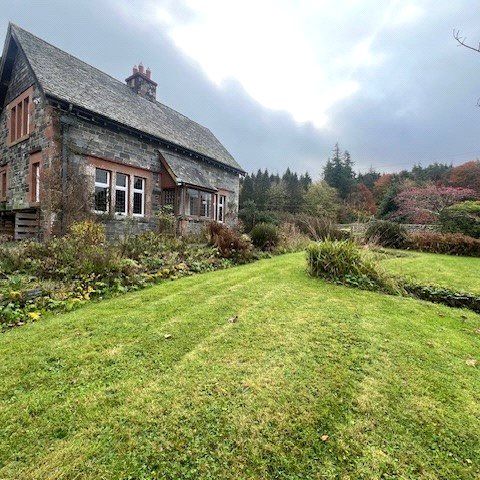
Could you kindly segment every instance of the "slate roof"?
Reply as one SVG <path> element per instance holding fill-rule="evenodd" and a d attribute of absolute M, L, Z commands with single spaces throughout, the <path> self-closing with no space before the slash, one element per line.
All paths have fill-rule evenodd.
<path fill-rule="evenodd" d="M 182 158 L 173 154 L 162 152 L 162 154 L 169 168 L 170 172 L 174 177 L 174 180 L 179 184 L 188 184 L 212 190 L 217 190 L 209 181 L 198 164 L 190 159 Z"/>
<path fill-rule="evenodd" d="M 13 24 L 10 24 L 13 35 L 23 50 L 41 86 L 46 94 L 103 116 L 127 126 L 193 151 L 234 169 L 243 172 L 241 167 L 208 128 L 204 127 L 165 105 L 145 99 L 131 90 L 126 84 L 93 67 Z"/>

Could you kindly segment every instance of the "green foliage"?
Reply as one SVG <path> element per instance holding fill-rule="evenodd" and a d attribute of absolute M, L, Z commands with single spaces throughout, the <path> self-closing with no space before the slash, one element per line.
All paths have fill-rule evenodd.
<path fill-rule="evenodd" d="M 415 232 L 409 235 L 409 248 L 425 252 L 438 253 L 453 255 L 480 257 L 480 240 L 458 233 L 444 233 L 425 231 L 423 232 Z"/>
<path fill-rule="evenodd" d="M 320 181 L 311 184 L 306 192 L 304 201 L 303 212 L 311 216 L 320 217 L 325 220 L 334 221 L 336 220 L 341 204 L 336 189 L 330 186 L 324 181 Z"/>
<path fill-rule="evenodd" d="M 278 216 L 275 212 L 271 211 L 265 211 L 259 210 L 253 200 L 247 200 L 239 212 L 239 218 L 242 222 L 246 232 L 250 232 L 256 224 L 261 223 L 267 223 L 278 224 L 279 221 Z"/>
<path fill-rule="evenodd" d="M 480 296 L 441 287 L 434 285 L 422 285 L 409 282 L 406 282 L 402 285 L 406 292 L 419 299 L 442 304 L 452 307 L 459 308 L 467 308 L 480 314 Z"/>
<path fill-rule="evenodd" d="M 353 170 L 353 164 L 349 152 L 346 151 L 342 154 L 339 147 L 338 142 L 334 148 L 332 157 L 328 159 L 323 172 L 326 183 L 337 190 L 342 199 L 346 199 L 351 192 L 354 186 L 355 174 Z"/>
<path fill-rule="evenodd" d="M 369 290 L 377 290 L 392 293 L 398 292 L 398 288 L 395 284 L 378 266 L 367 254 L 366 252 L 361 250 L 357 244 L 350 240 L 339 241 L 326 240 L 322 242 L 312 243 L 307 249 L 307 257 L 308 269 L 311 276 L 323 278 L 338 283 Z"/>
<path fill-rule="evenodd" d="M 442 231 L 445 232 L 455 233 L 457 232 L 475 238 L 480 238 L 480 201 L 465 201 L 443 209 L 440 214 L 439 219 Z"/>
<path fill-rule="evenodd" d="M 408 243 L 408 236 L 405 227 L 397 223 L 388 221 L 376 220 L 368 225 L 365 235 L 366 242 L 389 248 L 405 248 Z"/>
<path fill-rule="evenodd" d="M 81 222 L 72 226 L 68 235 L 44 243 L 26 242 L 0 247 L 0 325 L 14 325 L 37 319 L 48 311 L 67 311 L 91 299 L 113 295 L 136 289 L 159 281 L 230 266 L 235 261 L 248 261 L 249 255 L 231 255 L 235 260 L 225 259 L 217 248 L 190 244 L 187 240 L 151 232 L 147 232 L 137 236 L 128 236 L 120 242 L 106 243 L 103 226 L 91 222 Z"/>
<path fill-rule="evenodd" d="M 333 222 L 327 219 L 314 216 L 307 215 L 302 215 L 294 216 L 294 222 L 298 227 L 301 233 L 308 235 L 313 241 L 321 241 L 326 239 L 335 240 L 345 240 L 350 238 L 350 234 L 337 228 Z"/>
<path fill-rule="evenodd" d="M 276 226 L 268 223 L 259 223 L 254 227 L 250 233 L 251 240 L 254 246 L 264 251 L 269 251 L 274 249 L 277 245 L 279 241 L 279 234 L 278 230 Z"/>

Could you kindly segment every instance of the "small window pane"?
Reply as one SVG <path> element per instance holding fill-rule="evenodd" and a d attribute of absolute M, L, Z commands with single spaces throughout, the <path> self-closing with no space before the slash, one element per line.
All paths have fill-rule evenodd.
<path fill-rule="evenodd" d="M 98 183 L 108 184 L 108 171 L 96 168 L 96 174 L 95 181 Z"/>
<path fill-rule="evenodd" d="M 96 186 L 95 189 L 95 210 L 99 211 L 100 212 L 107 212 L 108 208 L 108 188 L 104 187 L 100 187 Z"/>
<path fill-rule="evenodd" d="M 198 216 L 199 212 L 199 192 L 196 190 L 192 189 L 188 189 L 187 192 L 187 214 L 190 215 L 194 216 Z"/>
<path fill-rule="evenodd" d="M 139 215 L 143 214 L 143 195 L 142 193 L 134 192 L 133 201 L 133 213 Z"/>
<path fill-rule="evenodd" d="M 17 114 L 16 119 L 17 117 L 16 134 L 16 139 L 20 138 L 22 135 L 22 102 L 21 102 L 17 104 L 16 110 Z"/>
<path fill-rule="evenodd" d="M 127 175 L 125 174 L 117 173 L 116 178 L 116 185 L 119 187 L 126 187 L 127 185 Z"/>
<path fill-rule="evenodd" d="M 28 133 L 28 124 L 29 116 L 28 111 L 29 99 L 28 97 L 24 99 L 23 114 L 23 135 L 29 134 Z"/>
<path fill-rule="evenodd" d="M 116 190 L 115 193 L 115 212 L 118 213 L 126 214 L 126 200 L 127 198 L 126 193 L 128 193 L 124 190 Z"/>
<path fill-rule="evenodd" d="M 134 177 L 134 189 L 141 190 L 143 189 L 143 183 L 144 179 L 139 177 Z"/>
<path fill-rule="evenodd" d="M 101 183 L 107 183 L 108 175 L 107 171 L 99 169 L 96 169 L 96 179 L 95 177 L 96 182 Z"/>
<path fill-rule="evenodd" d="M 211 210 L 211 206 L 212 194 L 202 192 L 201 195 L 201 207 L 200 216 L 209 218 L 210 216 Z"/>
<path fill-rule="evenodd" d="M 10 137 L 11 141 L 17 140 L 16 139 L 16 107 L 14 107 L 11 109 L 10 128 Z"/>

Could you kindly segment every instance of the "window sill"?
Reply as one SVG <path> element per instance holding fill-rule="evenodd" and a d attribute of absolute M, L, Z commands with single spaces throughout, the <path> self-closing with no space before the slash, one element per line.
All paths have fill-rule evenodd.
<path fill-rule="evenodd" d="M 30 137 L 30 134 L 26 135 L 25 135 L 19 138 L 14 141 L 8 141 L 8 142 L 7 146 L 10 147 L 14 146 L 26 140 Z"/>

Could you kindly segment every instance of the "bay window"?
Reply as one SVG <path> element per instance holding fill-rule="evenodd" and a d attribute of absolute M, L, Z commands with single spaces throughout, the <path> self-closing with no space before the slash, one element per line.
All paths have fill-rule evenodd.
<path fill-rule="evenodd" d="M 133 184 L 133 216 L 144 216 L 145 212 L 145 178 L 135 176 Z"/>
<path fill-rule="evenodd" d="M 95 173 L 95 212 L 100 213 L 108 213 L 110 204 L 110 171 L 98 168 L 96 168 Z"/>
<path fill-rule="evenodd" d="M 191 188 L 188 188 L 186 192 L 186 207 L 185 211 L 186 215 L 193 216 L 197 216 L 203 218 L 212 218 L 213 208 L 212 209 L 213 199 L 213 194 L 208 192 Z"/>
<path fill-rule="evenodd" d="M 198 216 L 199 214 L 199 191 L 194 189 L 189 188 L 187 190 L 186 213 L 187 215 L 194 216 Z"/>
<path fill-rule="evenodd" d="M 115 213 L 121 215 L 127 215 L 128 211 L 128 188 L 129 180 L 128 175 L 121 173 L 116 173 L 115 196 Z"/>

